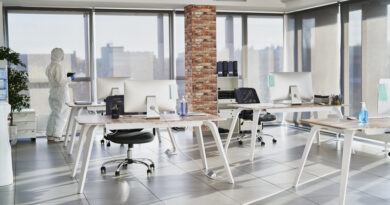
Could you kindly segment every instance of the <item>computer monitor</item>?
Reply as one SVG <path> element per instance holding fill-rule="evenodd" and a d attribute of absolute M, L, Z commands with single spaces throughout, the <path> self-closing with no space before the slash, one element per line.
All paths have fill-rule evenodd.
<path fill-rule="evenodd" d="M 147 97 L 154 97 L 157 107 L 159 112 L 168 111 L 176 111 L 176 103 L 178 96 L 177 85 L 175 80 L 125 80 L 124 94 L 125 110 L 126 113 L 139 112 L 149 112 L 149 109 L 147 107 Z"/>
<path fill-rule="evenodd" d="M 123 95 L 124 93 L 124 85 L 125 81 L 131 79 L 127 77 L 105 77 L 103 78 L 98 78 L 97 81 L 97 98 L 98 100 L 102 100 L 109 96 L 116 95 Z"/>
<path fill-rule="evenodd" d="M 290 93 L 290 88 L 296 85 L 299 95 L 300 99 L 304 101 L 310 101 L 313 99 L 312 80 L 312 76 L 311 72 L 273 72 L 269 74 L 269 79 L 270 97 L 272 101 L 276 101 L 291 100 Z"/>

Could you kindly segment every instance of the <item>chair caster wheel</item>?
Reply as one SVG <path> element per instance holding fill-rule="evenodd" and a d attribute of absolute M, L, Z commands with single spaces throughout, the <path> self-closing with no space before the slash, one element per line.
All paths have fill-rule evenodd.
<path fill-rule="evenodd" d="M 261 141 L 261 146 L 265 146 L 265 142 Z"/>
<path fill-rule="evenodd" d="M 390 152 L 389 151 L 388 156 L 390 156 Z"/>
<path fill-rule="evenodd" d="M 154 172 L 155 169 L 155 165 L 153 164 L 151 164 L 150 167 Z"/>
<path fill-rule="evenodd" d="M 123 169 L 127 169 L 127 165 L 122 165 Z"/>
<path fill-rule="evenodd" d="M 104 139 L 103 139 L 100 141 L 103 146 L 104 144 Z"/>
<path fill-rule="evenodd" d="M 105 174 L 106 172 L 106 168 L 105 167 L 101 167 L 101 174 Z"/>
<path fill-rule="evenodd" d="M 241 140 L 238 141 L 239 145 L 243 145 L 243 141 Z"/>
<path fill-rule="evenodd" d="M 119 171 L 115 171 L 115 176 L 120 176 L 120 172 Z"/>
<path fill-rule="evenodd" d="M 150 177 L 152 173 L 152 172 L 149 168 L 147 171 L 147 176 Z"/>
<path fill-rule="evenodd" d="M 278 141 L 275 139 L 273 139 L 272 142 L 275 143 Z"/>
<path fill-rule="evenodd" d="M 257 137 L 257 141 L 260 142 L 262 142 L 262 137 Z"/>
<path fill-rule="evenodd" d="M 111 147 L 109 146 L 111 145 L 109 141 L 107 143 L 107 147 Z"/>

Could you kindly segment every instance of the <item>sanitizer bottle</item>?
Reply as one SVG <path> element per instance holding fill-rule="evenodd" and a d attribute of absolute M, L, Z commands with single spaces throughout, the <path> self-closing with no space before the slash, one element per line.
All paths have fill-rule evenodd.
<path fill-rule="evenodd" d="M 368 121 L 368 110 L 367 110 L 365 102 L 362 102 L 362 106 L 361 110 L 359 114 L 359 122 L 362 123 L 367 123 Z"/>
<path fill-rule="evenodd" d="M 180 102 L 180 116 L 187 116 L 188 112 L 188 108 L 187 101 L 186 101 L 184 96 L 183 96 L 181 101 Z"/>

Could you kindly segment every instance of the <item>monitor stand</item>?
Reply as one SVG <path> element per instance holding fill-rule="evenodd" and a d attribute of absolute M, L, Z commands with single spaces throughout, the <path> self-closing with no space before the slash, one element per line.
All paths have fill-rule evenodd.
<path fill-rule="evenodd" d="M 114 87 L 111 89 L 111 96 L 119 95 L 120 94 L 119 89 L 120 88 Z"/>
<path fill-rule="evenodd" d="M 299 93 L 298 88 L 295 84 L 294 86 L 290 86 L 289 91 L 290 89 L 290 92 L 291 104 L 296 105 L 302 104 L 302 103 Z"/>
<path fill-rule="evenodd" d="M 146 99 L 147 113 L 146 118 L 160 118 L 160 116 L 157 104 L 156 97 L 157 96 L 147 96 Z"/>

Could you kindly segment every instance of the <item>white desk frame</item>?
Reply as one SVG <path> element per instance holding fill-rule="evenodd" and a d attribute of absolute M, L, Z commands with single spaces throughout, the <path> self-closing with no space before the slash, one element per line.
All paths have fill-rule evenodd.
<path fill-rule="evenodd" d="M 264 104 L 266 105 L 258 104 L 233 104 L 229 106 L 236 107 L 236 109 L 233 113 L 234 119 L 233 117 L 232 123 L 230 127 L 229 132 L 225 146 L 225 152 L 227 153 L 228 148 L 234 131 L 234 128 L 237 122 L 240 113 L 244 110 L 253 110 L 253 114 L 251 134 L 251 153 L 248 160 L 252 161 L 254 160 L 255 152 L 256 138 L 258 127 L 258 122 L 260 114 L 268 112 L 271 113 L 297 112 L 313 112 L 315 120 L 318 118 L 318 112 L 323 111 L 331 111 L 335 113 L 339 118 L 343 118 L 343 115 L 341 111 L 341 107 L 345 105 L 331 106 L 311 106 L 314 104 L 309 104 L 306 106 L 303 104 L 299 106 L 289 106 L 285 107 L 275 106 Z M 320 143 L 320 135 L 318 131 L 317 136 L 317 140 L 318 146 Z"/>
<path fill-rule="evenodd" d="M 69 139 L 68 140 L 70 129 L 71 131 L 70 145 L 67 150 L 68 154 L 72 154 L 76 135 L 76 134 L 78 127 L 78 123 L 76 123 L 75 117 L 80 116 L 83 110 L 85 110 L 89 111 L 89 110 L 96 112 L 101 110 L 105 110 L 105 104 L 101 104 L 81 105 L 77 105 L 73 103 L 67 102 L 66 105 L 71 108 L 67 121 L 66 131 L 64 143 L 64 146 L 67 147 Z"/>
<path fill-rule="evenodd" d="M 306 162 L 311 148 L 315 137 L 319 131 L 324 129 L 336 132 L 337 133 L 344 133 L 344 140 L 343 151 L 341 171 L 340 187 L 339 194 L 339 205 L 344 205 L 346 196 L 347 186 L 349 173 L 350 163 L 352 151 L 352 146 L 353 140 L 355 136 L 364 137 L 364 133 L 360 131 L 339 129 L 333 127 L 329 127 L 324 125 L 315 125 L 315 123 L 311 129 L 309 138 L 307 140 L 302 157 L 299 164 L 298 171 L 293 184 L 293 187 L 297 187 L 300 185 L 299 182 L 301 176 Z M 381 138 L 390 137 L 390 134 L 381 134 Z M 370 138 L 370 135 L 367 135 L 367 138 Z M 332 172 L 326 175 L 336 173 Z M 382 128 L 377 130 L 383 130 Z M 322 177 L 317 177 L 320 178 Z"/>
<path fill-rule="evenodd" d="M 152 123 L 126 123 L 96 124 L 82 124 L 81 133 L 76 156 L 75 162 L 71 176 L 75 177 L 78 167 L 82 151 L 84 149 L 84 154 L 81 167 L 80 180 L 77 193 L 83 193 L 87 173 L 88 169 L 94 136 L 97 129 L 101 129 L 105 128 L 109 130 L 129 129 L 144 128 L 144 129 L 151 128 L 159 128 L 182 127 L 194 127 L 198 143 L 198 146 L 202 160 L 203 168 L 204 170 L 208 170 L 208 167 L 205 149 L 201 127 L 203 125 L 207 126 L 211 131 L 218 150 L 222 159 L 226 174 L 230 183 L 235 183 L 230 169 L 228 160 L 224 150 L 217 126 L 210 120 L 196 120 L 198 121 L 190 120 L 178 120 L 173 122 L 172 121 L 166 122 Z"/>

